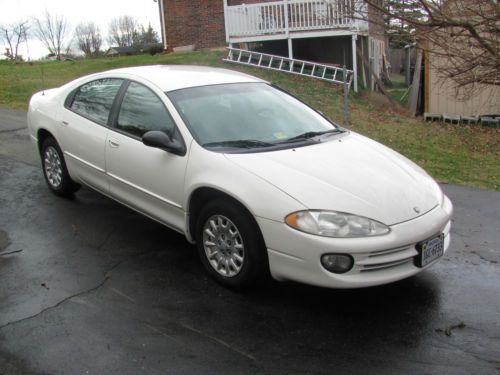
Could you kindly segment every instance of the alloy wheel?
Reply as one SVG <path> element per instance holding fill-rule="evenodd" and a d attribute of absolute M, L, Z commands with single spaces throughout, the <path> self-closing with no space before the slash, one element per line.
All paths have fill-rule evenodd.
<path fill-rule="evenodd" d="M 245 258 L 244 245 L 240 232 L 233 222 L 223 215 L 212 215 L 205 223 L 203 230 L 203 245 L 207 259 L 214 270 L 223 277 L 234 277 L 240 272 L 243 266 Z"/>
<path fill-rule="evenodd" d="M 52 146 L 48 146 L 45 150 L 44 157 L 44 168 L 47 179 L 51 186 L 56 189 L 60 187 L 63 177 L 63 173 L 61 161 L 58 153 L 56 149 Z"/>

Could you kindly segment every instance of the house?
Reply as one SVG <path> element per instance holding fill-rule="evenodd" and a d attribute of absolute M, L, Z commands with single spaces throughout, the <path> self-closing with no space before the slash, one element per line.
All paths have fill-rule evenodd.
<path fill-rule="evenodd" d="M 362 0 L 195 0 L 190 1 L 170 0 L 160 0 L 159 4 L 164 48 L 170 50 L 185 46 L 194 45 L 196 49 L 238 45 L 244 48 L 297 59 L 327 63 L 339 66 L 345 66 L 354 71 L 353 80 L 354 89 L 357 90 L 358 78 L 366 88 L 375 86 L 365 62 L 369 62 L 371 70 L 380 77 L 385 49 L 385 38 L 382 14 Z"/>
<path fill-rule="evenodd" d="M 105 56 L 112 56 L 110 57 L 117 56 L 127 56 L 137 54 L 140 52 L 136 47 L 130 46 L 127 46 L 123 47 L 111 47 L 106 51 Z"/>

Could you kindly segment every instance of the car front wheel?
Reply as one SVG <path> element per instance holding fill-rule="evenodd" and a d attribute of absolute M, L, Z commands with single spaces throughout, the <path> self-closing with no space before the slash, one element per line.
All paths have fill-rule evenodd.
<path fill-rule="evenodd" d="M 202 209 L 197 224 L 197 247 L 202 262 L 209 273 L 219 282 L 229 287 L 242 288 L 255 285 L 266 279 L 268 274 L 267 267 L 267 253 L 260 231 L 251 214 L 235 203 L 227 200 L 217 200 L 209 203 Z"/>
<path fill-rule="evenodd" d="M 54 138 L 48 138 L 43 141 L 41 149 L 41 157 L 44 176 L 48 186 L 53 193 L 60 196 L 68 196 L 72 194 L 80 188 L 80 185 L 76 183 L 71 179 L 67 170 L 63 155 L 59 146 Z"/>

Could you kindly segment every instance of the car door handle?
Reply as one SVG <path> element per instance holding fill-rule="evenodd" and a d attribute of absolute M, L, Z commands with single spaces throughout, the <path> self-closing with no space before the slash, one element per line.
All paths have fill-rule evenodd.
<path fill-rule="evenodd" d="M 109 139 L 108 141 L 110 146 L 113 148 L 116 148 L 120 146 L 118 145 L 120 145 L 118 141 L 114 139 Z"/>
<path fill-rule="evenodd" d="M 69 122 L 62 120 L 64 121 L 61 121 L 62 126 L 64 126 L 65 127 L 69 125 Z"/>

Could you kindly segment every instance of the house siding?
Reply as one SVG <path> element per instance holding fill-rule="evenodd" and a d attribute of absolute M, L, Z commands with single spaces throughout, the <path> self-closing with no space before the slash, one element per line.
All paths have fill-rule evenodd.
<path fill-rule="evenodd" d="M 433 37 L 430 33 L 428 38 L 422 38 L 419 42 L 425 53 L 424 110 L 426 112 L 459 116 L 500 115 L 500 86 L 480 83 L 480 78 L 472 85 L 468 85 L 457 89 L 455 82 L 444 72 L 454 64 L 446 55 L 447 51 L 442 51 L 439 46 L 432 43 Z M 446 12 L 460 18 L 474 20 L 473 8 L 476 3 L 466 0 L 452 0 L 445 2 Z M 449 28 L 449 44 L 456 48 L 462 47 L 453 37 L 454 30 Z M 484 38 L 498 37 L 493 30 L 491 36 L 485 33 Z M 464 43 L 463 49 L 472 48 Z M 472 8 L 464 8 L 465 5 Z"/>
<path fill-rule="evenodd" d="M 426 67 L 427 83 L 425 98 L 425 111 L 433 113 L 446 114 L 464 116 L 475 116 L 489 114 L 500 114 L 500 86 L 477 84 L 472 94 L 466 95 L 462 92 L 456 90 L 451 80 L 440 76 L 438 69 L 441 64 L 446 64 L 448 60 L 435 54 L 427 52 L 426 61 L 429 65 Z"/>
<path fill-rule="evenodd" d="M 177 47 L 190 45 L 194 45 L 196 49 L 225 46 L 225 29 L 223 0 L 193 0 L 189 1 L 181 0 L 162 0 L 164 3 L 164 8 L 168 49 L 171 50 Z"/>

